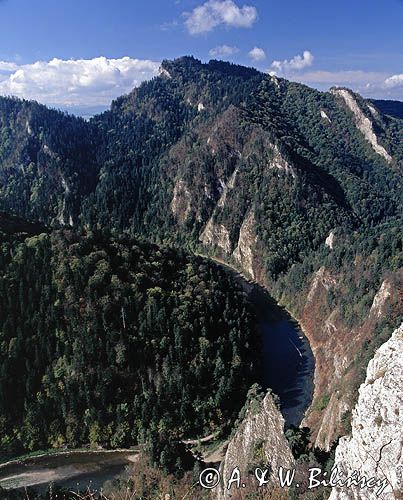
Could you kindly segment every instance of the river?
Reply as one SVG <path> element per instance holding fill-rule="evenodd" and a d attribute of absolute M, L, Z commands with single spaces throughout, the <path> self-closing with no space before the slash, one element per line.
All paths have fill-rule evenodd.
<path fill-rule="evenodd" d="M 248 287 L 244 285 L 250 300 L 254 305 L 258 319 L 260 331 L 262 335 L 263 362 L 262 373 L 262 384 L 266 390 L 270 388 L 280 398 L 280 408 L 287 427 L 291 425 L 299 426 L 312 400 L 314 386 L 313 382 L 315 363 L 313 354 L 308 341 L 297 323 L 284 308 L 280 307 L 263 288 L 256 284 L 248 283 Z"/>
<path fill-rule="evenodd" d="M 127 468 L 135 462 L 138 455 L 137 450 L 97 451 L 72 451 L 67 452 L 51 453 L 35 457 L 12 461 L 7 464 L 0 465 L 0 487 L 7 489 L 20 489 L 32 487 L 41 494 L 47 490 L 49 484 L 53 483 L 69 491 L 84 491 L 89 487 L 94 491 L 100 491 L 106 482 L 122 476 Z"/>
<path fill-rule="evenodd" d="M 222 260 L 209 257 L 231 274 L 241 286 L 255 310 L 262 342 L 262 359 L 263 363 L 260 381 L 264 389 L 271 389 L 279 398 L 281 412 L 285 420 L 285 427 L 296 426 L 300 425 L 305 414 L 312 401 L 314 386 L 315 359 L 307 339 L 297 322 L 289 313 L 274 300 L 266 289 L 255 282 L 250 280 L 239 271 Z"/>

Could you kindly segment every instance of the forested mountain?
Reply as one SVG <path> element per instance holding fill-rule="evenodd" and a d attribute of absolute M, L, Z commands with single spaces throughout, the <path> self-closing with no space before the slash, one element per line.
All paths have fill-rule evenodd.
<path fill-rule="evenodd" d="M 403 119 L 403 104 L 401 101 L 385 100 L 372 100 L 373 104 L 384 114 Z"/>
<path fill-rule="evenodd" d="M 123 236 L 112 236 L 105 233 L 61 230 L 27 237 L 1 234 L 0 276 L 0 453 L 6 454 L 65 445 L 76 446 L 87 443 L 118 447 L 147 442 L 159 448 L 158 461 L 166 443 L 230 428 L 244 403 L 248 389 L 259 377 L 260 349 L 253 312 L 238 284 L 221 268 L 207 260 L 178 251 L 164 249 Z M 167 449 L 165 453 L 166 467 L 171 459 Z"/>
<path fill-rule="evenodd" d="M 18 214 L 23 217 L 55 225 L 72 225 L 77 219 L 83 197 L 95 189 L 98 169 L 95 159 L 97 136 L 96 130 L 82 119 L 67 115 L 58 111 L 51 110 L 35 102 L 30 102 L 12 98 L 0 98 L 0 209 Z"/>
<path fill-rule="evenodd" d="M 202 228 L 213 212 L 226 185 L 233 175 L 249 192 L 232 189 L 238 207 L 252 203 L 259 205 L 259 215 L 278 227 L 270 206 L 277 214 L 280 207 L 277 193 L 281 190 L 284 201 L 290 199 L 278 232 L 283 234 L 291 219 L 298 219 L 299 236 L 304 235 L 304 244 L 299 243 L 300 238 L 287 239 L 287 246 L 317 246 L 309 222 L 320 232 L 320 242 L 328 229 L 338 225 L 374 225 L 401 211 L 399 192 L 403 157 L 401 121 L 381 114 L 370 104 L 351 92 L 341 89 L 326 93 L 259 73 L 255 70 L 215 61 L 205 64 L 188 57 L 173 61 L 164 61 L 161 75 L 113 103 L 110 111 L 96 117 L 89 123 L 31 102 L 1 98 L 0 119 L 0 208 L 53 225 L 77 223 L 78 214 L 85 223 L 117 227 L 165 239 L 171 228 L 183 223 L 196 241 Z M 273 241 L 267 241 L 270 249 L 285 267 L 298 257 L 299 249 L 291 256 L 280 255 Z M 360 128 L 359 121 L 368 121 L 369 134 L 365 135 Z M 176 201 L 170 215 L 165 208 L 172 203 L 173 193 Z M 233 230 L 229 242 L 234 245 L 238 231 Z M 259 198 L 260 191 L 265 193 L 263 203 Z M 245 214 L 245 209 L 239 210 L 241 219 Z M 222 218 L 215 210 L 214 219 Z"/>
<path fill-rule="evenodd" d="M 168 245 L 218 256 L 267 286 L 276 299 L 289 308 L 301 322 L 311 342 L 316 360 L 314 401 L 306 420 L 319 444 L 329 449 L 331 442 L 348 429 L 350 409 L 370 354 L 398 323 L 401 312 L 403 121 L 382 102 L 368 101 L 347 89 L 337 88 L 325 93 L 241 66 L 215 61 L 206 64 L 187 56 L 175 61 L 163 61 L 160 75 L 112 103 L 111 109 L 87 122 L 26 101 L 0 98 L 0 209 L 52 226 L 75 225 L 75 239 L 79 233 L 108 229 L 147 239 L 162 246 Z M 96 244 L 90 236 L 87 249 L 74 254 L 80 243 L 58 243 L 64 233 L 34 240 L 68 267 L 77 259 L 77 269 L 62 280 L 54 269 L 51 279 L 61 283 L 78 280 L 77 289 L 97 294 L 86 271 L 80 272 L 79 262 L 94 251 L 109 254 L 110 240 Z M 67 322 L 78 326 L 77 303 L 82 297 L 64 286 L 56 293 L 71 294 Z M 94 309 L 90 327 L 101 337 L 103 312 Z M 202 431 L 210 408 L 202 412 L 191 431 Z M 90 424 L 110 425 L 104 414 L 90 418 Z M 114 336 L 122 326 L 115 316 Z M 111 263 L 105 272 L 119 275 Z M 237 373 L 250 382 L 250 371 Z M 241 348 L 241 336 L 235 338 L 235 346 Z M 250 351 L 240 349 L 248 360 Z M 178 354 L 173 347 L 171 361 Z M 65 439 L 67 428 L 59 431 Z M 158 329 L 151 335 L 162 336 Z M 144 259 L 147 252 L 139 247 Z M 194 331 L 195 340 L 202 333 Z M 218 425 L 218 414 L 212 420 Z"/>

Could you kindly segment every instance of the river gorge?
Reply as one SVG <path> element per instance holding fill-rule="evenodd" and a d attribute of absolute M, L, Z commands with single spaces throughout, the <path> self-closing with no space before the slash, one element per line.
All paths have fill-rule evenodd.
<path fill-rule="evenodd" d="M 232 272 L 244 290 L 254 307 L 262 340 L 262 386 L 266 389 L 270 389 L 279 397 L 281 411 L 286 423 L 286 427 L 292 426 L 299 426 L 312 400 L 314 385 L 314 376 L 315 364 L 314 357 L 307 338 L 298 324 L 286 310 L 274 301 L 266 289 L 255 282 L 249 280 L 232 268 L 227 267 L 228 272 Z"/>

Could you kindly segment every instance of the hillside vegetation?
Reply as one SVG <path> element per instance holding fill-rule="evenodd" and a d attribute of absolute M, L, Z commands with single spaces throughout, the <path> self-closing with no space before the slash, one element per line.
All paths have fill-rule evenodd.
<path fill-rule="evenodd" d="M 207 260 L 179 251 L 164 249 L 124 236 L 114 236 L 105 233 L 62 230 L 49 234 L 2 236 L 0 251 L 0 448 L 2 455 L 66 445 L 74 447 L 87 443 L 111 447 L 125 447 L 135 444 L 149 444 L 156 461 L 172 468 L 178 455 L 166 444 L 230 429 L 243 404 L 249 387 L 259 379 L 259 340 L 255 330 L 254 315 L 240 288 L 224 270 Z"/>

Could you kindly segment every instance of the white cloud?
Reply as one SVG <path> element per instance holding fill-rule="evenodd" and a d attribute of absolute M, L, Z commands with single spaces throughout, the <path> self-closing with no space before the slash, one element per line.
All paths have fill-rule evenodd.
<path fill-rule="evenodd" d="M 195 35 L 208 32 L 221 25 L 232 27 L 248 28 L 252 26 L 257 19 L 257 8 L 245 5 L 240 7 L 232 0 L 209 0 L 194 9 L 191 13 L 185 14 L 187 18 L 185 24 L 190 34 Z"/>
<path fill-rule="evenodd" d="M 390 77 L 388 73 L 382 72 L 355 70 L 333 71 L 317 70 L 319 71 L 293 72 L 287 74 L 287 78 L 294 81 L 306 84 L 321 90 L 327 90 L 333 86 L 344 86 L 350 88 L 366 97 L 370 97 L 382 99 L 392 99 L 403 100 L 403 75 L 394 75 Z"/>
<path fill-rule="evenodd" d="M 314 57 L 310 51 L 305 50 L 302 55 L 296 55 L 290 60 L 277 61 L 273 61 L 271 65 L 273 72 L 284 73 L 288 71 L 298 71 L 313 65 Z"/>
<path fill-rule="evenodd" d="M 386 79 L 384 83 L 387 88 L 403 88 L 403 74 L 396 74 Z"/>
<path fill-rule="evenodd" d="M 263 60 L 266 59 L 266 54 L 264 50 L 262 48 L 254 47 L 249 53 L 250 58 L 255 62 L 258 62 Z"/>
<path fill-rule="evenodd" d="M 179 22 L 176 20 L 171 21 L 165 22 L 160 25 L 161 30 L 164 31 L 168 31 L 175 28 L 179 26 Z"/>
<path fill-rule="evenodd" d="M 55 58 L 50 61 L 40 61 L 30 64 L 19 65 L 14 63 L 0 62 L 0 70 L 2 69 L 8 73 L 0 73 L 0 95 L 13 95 L 28 99 L 34 99 L 46 104 L 57 107 L 98 106 L 108 106 L 112 100 L 120 95 L 127 93 L 134 87 L 156 75 L 160 64 L 149 60 L 142 60 L 125 57 L 118 59 L 108 59 L 104 57 L 98 57 L 93 59 L 65 60 Z"/>
<path fill-rule="evenodd" d="M 213 57 L 227 57 L 235 54 L 239 52 L 239 49 L 234 46 L 222 45 L 214 48 L 209 51 L 209 55 Z"/>
<path fill-rule="evenodd" d="M 18 67 L 18 65 L 16 63 L 12 62 L 0 61 L 0 72 L 8 72 L 16 70 Z"/>

